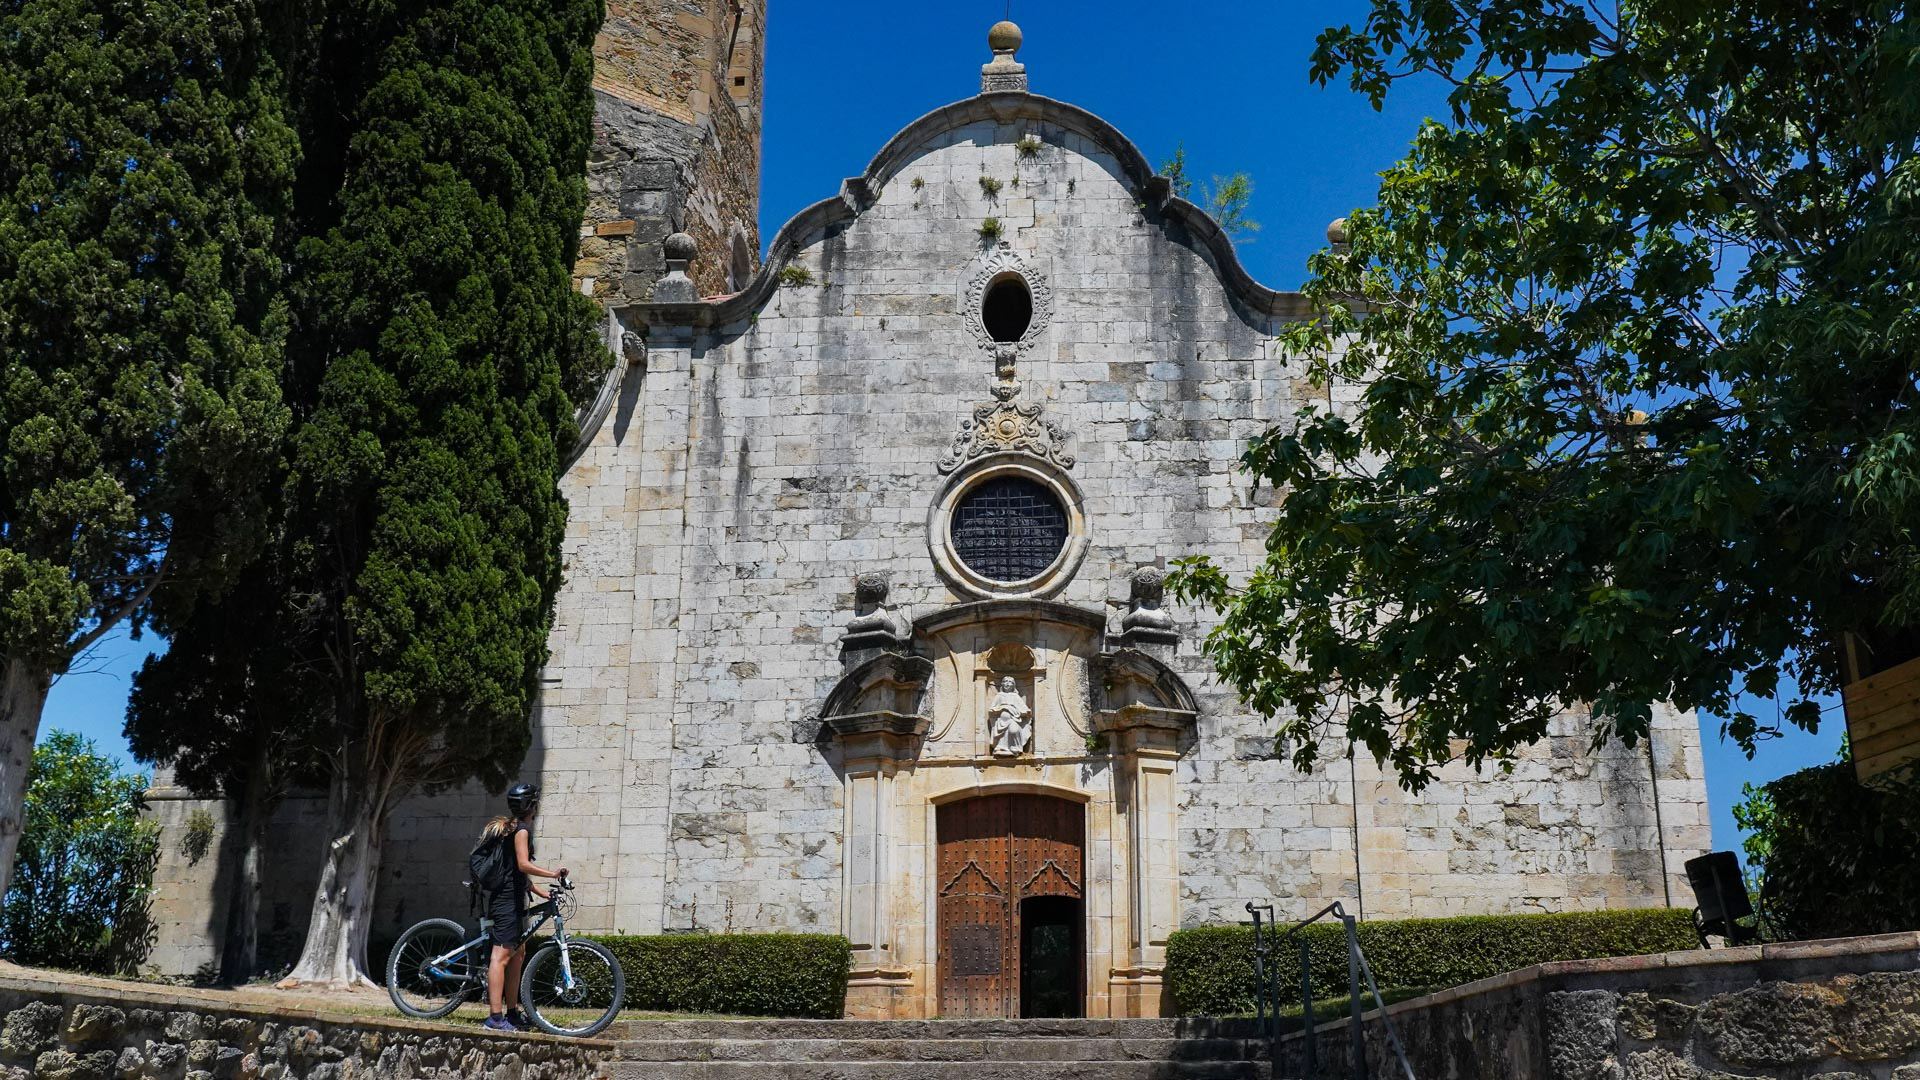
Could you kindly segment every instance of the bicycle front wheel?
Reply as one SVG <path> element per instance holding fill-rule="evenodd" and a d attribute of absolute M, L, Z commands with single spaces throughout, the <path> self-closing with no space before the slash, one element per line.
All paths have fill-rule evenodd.
<path fill-rule="evenodd" d="M 521 1000 L 529 1018 L 542 1030 L 555 1035 L 583 1037 L 598 1034 L 616 1018 L 624 1001 L 624 972 L 611 950 L 598 942 L 576 939 L 564 943 L 550 942 L 527 960 L 522 977 Z"/>
<path fill-rule="evenodd" d="M 459 924 L 447 919 L 429 919 L 409 928 L 396 940 L 388 958 L 386 980 L 391 1000 L 404 1015 L 422 1019 L 436 1019 L 452 1012 L 477 992 L 484 982 L 485 968 L 472 949 L 463 948 L 469 937 Z"/>

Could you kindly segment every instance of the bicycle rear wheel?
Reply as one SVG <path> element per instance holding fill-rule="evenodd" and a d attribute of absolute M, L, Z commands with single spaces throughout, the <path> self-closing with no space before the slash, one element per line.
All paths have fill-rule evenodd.
<path fill-rule="evenodd" d="M 521 1002 L 531 1020 L 542 1030 L 555 1035 L 585 1037 L 599 1033 L 615 1019 L 624 1002 L 624 973 L 616 957 L 606 946 L 594 941 L 572 939 L 563 946 L 552 941 L 537 951 L 526 963 L 522 978 Z"/>
<path fill-rule="evenodd" d="M 447 919 L 429 919 L 409 928 L 396 940 L 388 958 L 386 980 L 391 1000 L 404 1015 L 422 1019 L 433 1019 L 448 1015 L 483 987 L 486 973 L 483 961 L 476 957 L 476 950 L 463 948 L 470 938 L 459 924 Z M 448 954 L 454 954 L 443 963 L 437 961 Z"/>

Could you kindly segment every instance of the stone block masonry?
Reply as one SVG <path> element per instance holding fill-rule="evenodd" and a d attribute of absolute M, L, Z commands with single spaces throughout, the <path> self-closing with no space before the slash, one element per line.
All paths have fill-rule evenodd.
<path fill-rule="evenodd" d="M 232 1078 L 338 1080 L 598 1080 L 606 1076 L 612 1044 L 600 1041 L 485 1033 L 474 1027 L 353 1016 L 234 1001 L 232 994 L 123 983 L 66 974 L 0 967 L 0 1080 L 107 1080 L 113 1078 L 172 1080 L 228 1080 Z"/>
<path fill-rule="evenodd" d="M 1904 934 L 1540 965 L 1388 1007 L 1417 1077 L 1506 1080 L 1920 1080 L 1920 934 Z M 1324 1076 L 1349 1074 L 1349 1028 L 1343 1019 L 1316 1028 L 1317 1061 Z M 1366 1019 L 1367 1055 L 1375 1076 L 1398 1072 L 1377 1013 Z M 1304 1036 L 1295 1034 L 1281 1042 L 1276 1075 L 1305 1075 Z"/>
<path fill-rule="evenodd" d="M 612 0 L 594 47 L 596 108 L 594 142 L 588 168 L 589 203 L 574 275 L 579 288 L 611 307 L 649 299 L 653 283 L 666 271 L 662 243 L 672 232 L 685 231 L 696 239 L 701 253 L 689 271 L 701 295 L 728 293 L 744 284 L 759 262 L 758 204 L 760 117 L 763 88 L 765 0 L 734 3 L 721 0 Z"/>
<path fill-rule="evenodd" d="M 1508 774 L 1454 766 L 1417 798 L 1365 760 L 1303 774 L 1271 746 L 1271 725 L 1222 686 L 1203 651 L 1207 613 L 1168 607 L 1176 639 L 1157 660 L 1192 692 L 1191 720 L 1154 761 L 1089 735 L 1085 704 L 1114 689 L 1085 666 L 1128 610 L 1135 569 L 1202 552 L 1237 577 L 1259 565 L 1274 507 L 1236 468 L 1246 442 L 1329 394 L 1308 384 L 1274 339 L 1305 307 L 1247 281 L 1211 222 L 1154 196 L 1146 162 L 1099 118 L 1047 98 L 996 92 L 928 114 L 879 150 L 870 171 L 783 228 L 768 266 L 738 298 L 707 305 L 631 305 L 616 317 L 646 344 L 643 364 L 568 476 L 567 563 L 538 721 L 543 781 L 570 822 L 556 857 L 610 868 L 613 904 L 582 915 L 627 932 L 842 931 L 856 942 L 855 1015 L 935 1015 L 941 932 L 936 925 L 934 807 L 965 792 L 1012 785 L 1084 798 L 1086 1008 L 1092 1016 L 1155 1012 L 1160 944 L 1174 926 L 1237 921 L 1250 900 L 1302 916 L 1337 898 L 1369 918 L 1637 907 L 1685 901 L 1681 864 L 1709 843 L 1694 716 L 1659 708 L 1651 746 L 1589 748 L 1592 717 L 1570 708 Z M 937 518 L 980 438 L 955 440 L 1008 370 L 1058 452 L 986 439 L 986 459 L 1016 457 L 1057 474 L 1080 555 L 1037 587 L 1047 610 L 956 579 Z M 856 615 L 856 576 L 890 579 L 888 605 L 935 663 L 923 736 L 899 758 L 852 759 L 821 741 L 821 708 L 846 671 L 839 639 Z M 1024 649 L 1040 667 L 1031 755 L 993 756 L 969 741 L 986 714 L 975 674 Z M 993 342 L 978 310 L 986 286 L 1017 278 L 1031 289 L 1031 319 L 1015 343 Z M 934 633 L 930 623 L 973 602 L 1006 620 Z M 992 241 L 978 231 L 987 216 L 1003 227 Z"/>
<path fill-rule="evenodd" d="M 1209 251 L 1182 226 L 1144 212 L 1117 153 L 1037 103 L 1019 112 L 911 135 L 854 221 L 796 231 L 789 265 L 806 266 L 811 284 L 780 287 L 747 319 L 706 338 L 653 324 L 635 407 L 597 430 L 569 478 L 568 579 L 560 598 L 539 722 L 546 756 L 547 786 L 587 810 L 614 801 L 620 827 L 567 838 L 567 859 L 615 844 L 621 893 L 610 924 L 629 931 L 836 930 L 843 902 L 843 780 L 806 727 L 840 671 L 835 641 L 852 612 L 856 572 L 890 572 L 897 604 L 919 616 L 963 600 L 936 571 L 925 521 L 945 479 L 936 466 L 995 371 L 967 329 L 966 288 L 984 254 L 975 226 L 990 213 L 1005 221 L 1009 248 L 1052 284 L 1049 321 L 1019 362 L 1023 393 L 1073 436 L 1072 482 L 1085 494 L 1086 561 L 1053 599 L 1093 611 L 1124 611 L 1132 567 L 1202 551 L 1239 576 L 1258 564 L 1272 512 L 1235 468 L 1246 439 L 1283 421 L 1315 394 L 1272 345 L 1287 319 L 1237 308 Z M 1507 777 L 1456 766 L 1417 799 L 1366 762 L 1301 774 L 1271 749 L 1270 727 L 1220 685 L 1200 647 L 1210 625 L 1202 613 L 1176 610 L 1182 635 L 1171 665 L 1196 689 L 1201 719 L 1177 766 L 1180 925 L 1235 921 L 1248 899 L 1311 908 L 1341 898 L 1375 918 L 1640 906 L 1685 898 L 1679 864 L 1708 843 L 1693 716 L 1660 709 L 1654 743 L 1659 789 L 1645 746 L 1587 751 L 1589 718 L 1575 709 Z M 1107 784 L 1104 755 L 1079 751 L 1080 785 Z M 977 179 L 1018 175 L 1021 187 L 986 197 Z M 1038 155 L 1020 155 L 1022 136 L 1040 139 Z"/>

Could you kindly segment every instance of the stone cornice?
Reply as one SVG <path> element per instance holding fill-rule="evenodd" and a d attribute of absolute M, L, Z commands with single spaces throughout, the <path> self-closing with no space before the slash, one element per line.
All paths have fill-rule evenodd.
<path fill-rule="evenodd" d="M 1315 312 L 1302 293 L 1274 290 L 1255 281 L 1240 262 L 1228 235 L 1205 210 L 1171 193 L 1171 180 L 1155 174 L 1141 150 L 1109 123 L 1087 110 L 1031 93 L 1003 92 L 977 95 L 936 109 L 906 126 L 883 146 L 861 175 L 844 180 L 839 195 L 804 208 L 783 225 L 769 246 L 768 256 L 752 279 L 738 293 L 694 303 L 634 304 L 622 309 L 647 326 L 712 327 L 746 319 L 766 303 L 778 284 L 779 275 L 803 246 L 803 240 L 852 219 L 873 203 L 876 192 L 934 136 L 975 122 L 1025 119 L 1057 125 L 1090 139 L 1113 155 L 1134 198 L 1167 221 L 1185 228 L 1195 244 L 1207 250 L 1231 299 L 1252 311 L 1287 318 L 1307 318 Z"/>
<path fill-rule="evenodd" d="M 951 626 L 968 622 L 1029 621 L 1049 621 L 1082 626 L 1101 633 L 1105 627 L 1105 614 L 1062 603 L 1036 599 L 988 599 L 948 606 L 922 616 L 914 621 L 915 635 L 929 634 Z"/>

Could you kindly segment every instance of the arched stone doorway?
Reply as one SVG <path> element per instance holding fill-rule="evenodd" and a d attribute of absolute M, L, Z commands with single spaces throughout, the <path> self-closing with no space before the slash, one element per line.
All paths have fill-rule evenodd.
<path fill-rule="evenodd" d="M 856 1017 L 1083 1015 L 1095 1017 L 1158 1015 L 1166 939 L 1178 922 L 1177 761 L 1190 743 L 1198 705 L 1161 655 L 1171 651 L 1171 635 L 1125 625 L 1115 633 L 1103 613 L 1045 601 L 986 601 L 945 608 L 910 620 L 885 607 L 882 588 L 870 590 L 843 643 L 844 674 L 822 703 L 818 739 L 844 781 L 842 925 L 855 950 L 847 1012 Z M 1069 963 L 1077 969 L 1071 989 L 1059 977 Z M 1045 972 L 1030 965 L 1044 955 Z"/>
<path fill-rule="evenodd" d="M 938 870 L 939 1012 L 944 1017 L 1076 1017 L 1084 1014 L 1086 806 L 1041 793 L 983 794 L 937 807 Z"/>

